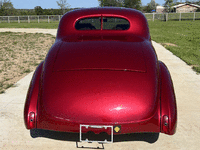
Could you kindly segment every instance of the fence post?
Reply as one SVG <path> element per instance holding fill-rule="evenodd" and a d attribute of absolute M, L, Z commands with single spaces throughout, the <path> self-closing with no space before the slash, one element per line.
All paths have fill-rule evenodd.
<path fill-rule="evenodd" d="M 30 20 L 28 15 L 28 23 L 30 23 Z"/>
<path fill-rule="evenodd" d="M 10 23 L 9 16 L 8 17 L 8 23 Z"/>
<path fill-rule="evenodd" d="M 194 16 L 193 21 L 195 21 L 195 13 L 194 11 Z"/>
<path fill-rule="evenodd" d="M 154 11 L 153 13 L 153 23 L 154 21 Z"/>
<path fill-rule="evenodd" d="M 39 22 L 39 14 L 38 16 L 38 24 Z"/>
<path fill-rule="evenodd" d="M 19 16 L 18 17 L 18 23 L 20 23 Z"/>
<path fill-rule="evenodd" d="M 59 23 L 60 21 L 60 14 L 59 16 Z"/>
<path fill-rule="evenodd" d="M 49 22 L 49 15 L 48 17 L 48 24 Z"/>
<path fill-rule="evenodd" d="M 180 14 L 179 21 L 181 21 L 181 11 Z"/>
<path fill-rule="evenodd" d="M 168 20 L 168 13 L 166 13 L 166 23 Z"/>

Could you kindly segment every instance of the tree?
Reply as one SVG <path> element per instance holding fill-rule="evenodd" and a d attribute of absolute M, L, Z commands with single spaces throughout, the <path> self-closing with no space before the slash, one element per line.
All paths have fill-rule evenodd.
<path fill-rule="evenodd" d="M 200 0 L 199 1 L 194 4 L 200 5 Z"/>
<path fill-rule="evenodd" d="M 97 0 L 99 1 L 99 4 L 101 7 L 106 6 L 123 7 L 132 8 L 140 10 L 141 8 L 141 0 Z"/>
<path fill-rule="evenodd" d="M 183 3 L 174 1 L 174 4 L 177 5 L 181 4 Z"/>
<path fill-rule="evenodd" d="M 58 0 L 60 1 L 56 1 L 58 5 L 63 12 L 64 15 L 65 12 L 64 11 L 65 9 L 70 7 L 70 6 L 67 2 L 67 0 Z"/>
<path fill-rule="evenodd" d="M 148 5 L 143 7 L 143 11 L 145 11 L 146 13 L 150 13 L 153 11 L 151 10 L 156 10 L 156 6 L 160 5 L 153 0 L 151 0 L 151 2 L 147 4 Z"/>
<path fill-rule="evenodd" d="M 136 10 L 141 10 L 141 0 L 124 0 L 124 7 L 138 9 Z"/>
<path fill-rule="evenodd" d="M 0 14 L 2 16 L 11 15 L 15 14 L 16 10 L 14 9 L 13 4 L 9 1 L 11 0 L 3 0 L 5 1 L 1 1 L 1 5 Z"/>
<path fill-rule="evenodd" d="M 35 10 L 36 15 L 43 15 L 43 10 L 41 6 L 37 6 L 34 8 Z"/>
<path fill-rule="evenodd" d="M 171 12 L 171 7 L 175 5 L 173 2 L 173 0 L 165 0 L 164 6 L 168 12 Z"/>
<path fill-rule="evenodd" d="M 123 5 L 123 1 L 125 0 L 97 0 L 99 1 L 99 5 L 102 7 L 106 6 L 117 7 L 122 7 Z"/>
<path fill-rule="evenodd" d="M 1 0 L 1 8 L 4 7 L 6 9 L 14 9 L 12 2 L 9 1 L 11 0 L 5 0 L 2 2 Z"/>
<path fill-rule="evenodd" d="M 186 0 L 185 3 L 190 4 L 192 4 L 192 2 L 188 0 Z"/>

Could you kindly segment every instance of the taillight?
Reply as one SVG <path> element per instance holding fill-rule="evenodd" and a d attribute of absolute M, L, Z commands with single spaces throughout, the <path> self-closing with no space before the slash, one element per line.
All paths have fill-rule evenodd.
<path fill-rule="evenodd" d="M 163 119 L 162 125 L 164 133 L 168 133 L 169 131 L 169 119 L 167 115 L 165 115 L 164 114 Z"/>
<path fill-rule="evenodd" d="M 29 114 L 29 118 L 28 122 L 29 122 L 30 129 L 35 128 L 35 113 L 34 112 L 30 112 Z"/>

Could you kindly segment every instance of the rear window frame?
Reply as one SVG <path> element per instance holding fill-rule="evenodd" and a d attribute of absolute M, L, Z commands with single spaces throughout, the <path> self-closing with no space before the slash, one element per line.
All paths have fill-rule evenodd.
<path fill-rule="evenodd" d="M 115 31 L 113 32 L 117 31 L 124 32 L 122 31 L 127 31 L 131 28 L 131 24 L 128 18 L 127 18 L 123 16 L 115 15 L 109 14 L 111 15 L 95 15 L 83 16 L 79 18 L 76 19 L 73 26 L 74 27 L 76 31 L 82 32 L 83 31 L 83 32 L 86 31 L 84 32 L 95 31 L 93 32 L 100 31 Z M 115 18 L 124 19 L 129 23 L 129 27 L 128 28 L 124 30 L 108 29 L 103 29 L 103 18 Z M 96 29 L 92 30 L 91 29 L 87 30 L 79 30 L 76 28 L 76 23 L 82 19 L 86 19 L 87 18 L 101 18 L 101 27 L 100 29 Z"/>

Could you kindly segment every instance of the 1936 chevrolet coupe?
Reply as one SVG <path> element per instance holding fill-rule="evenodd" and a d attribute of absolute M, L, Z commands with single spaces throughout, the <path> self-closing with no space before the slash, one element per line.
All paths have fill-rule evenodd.
<path fill-rule="evenodd" d="M 95 8 L 74 10 L 65 14 L 60 21 L 55 42 L 49 51 L 45 59 L 37 68 L 33 76 L 28 92 L 25 104 L 24 115 L 25 124 L 27 129 L 32 129 L 36 128 L 56 131 L 84 133 L 91 131 L 95 133 L 105 132 L 109 134 L 118 134 L 152 132 L 158 133 L 160 132 L 171 135 L 175 133 L 177 121 L 177 113 L 176 102 L 173 85 L 168 68 L 160 61 L 158 61 L 155 51 L 152 45 L 147 21 L 144 15 L 140 12 L 134 9 L 118 8 Z"/>

